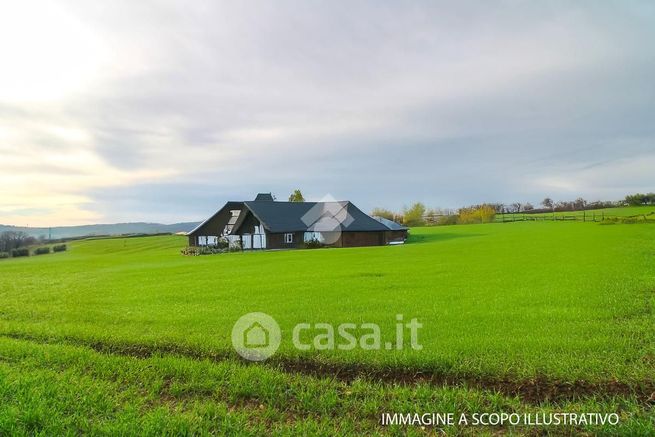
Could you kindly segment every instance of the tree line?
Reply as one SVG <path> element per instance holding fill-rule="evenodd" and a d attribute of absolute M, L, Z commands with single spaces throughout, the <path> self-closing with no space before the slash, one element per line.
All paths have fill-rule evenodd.
<path fill-rule="evenodd" d="M 23 257 L 30 256 L 30 246 L 40 245 L 49 243 L 53 243 L 53 240 L 46 240 L 44 236 L 37 238 L 33 237 L 22 231 L 5 231 L 0 233 L 0 259 Z M 48 245 L 35 248 L 31 253 L 35 255 L 41 255 L 48 254 L 52 252 L 62 252 L 67 250 L 67 245 L 64 243 L 52 245 L 52 247 Z"/>
<path fill-rule="evenodd" d="M 24 247 L 30 246 L 39 243 L 39 239 L 31 236 L 24 232 L 10 231 L 6 231 L 1 233 L 0 234 L 0 252 L 10 252 L 14 249 L 18 249 Z"/>
<path fill-rule="evenodd" d="M 635 194 L 626 196 L 625 201 L 628 205 L 632 206 L 651 205 L 655 205 L 655 193 L 642 194 L 639 193 Z"/>
<path fill-rule="evenodd" d="M 499 203 L 486 203 L 468 206 L 457 209 L 427 208 L 422 202 L 416 202 L 399 212 L 395 212 L 384 208 L 376 208 L 371 212 L 371 216 L 379 216 L 409 226 L 413 226 L 449 224 L 486 223 L 493 221 L 497 214 L 560 212 L 590 210 L 629 206 L 655 205 L 655 193 L 642 194 L 638 193 L 626 196 L 622 201 L 596 201 L 590 202 L 581 197 L 574 200 L 556 201 L 549 197 L 545 198 L 537 208 L 529 202 L 516 202 L 507 204 Z"/>

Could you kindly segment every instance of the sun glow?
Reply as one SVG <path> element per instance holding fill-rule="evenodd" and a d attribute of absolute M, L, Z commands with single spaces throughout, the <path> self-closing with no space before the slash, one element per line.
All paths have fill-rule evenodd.
<path fill-rule="evenodd" d="M 0 101 L 11 102 L 26 102 L 58 100 L 88 86 L 99 73 L 107 53 L 100 41 L 90 30 L 63 8 L 49 2 L 17 1 L 0 2 L 0 54 L 2 54 L 2 64 L 0 70 Z"/>

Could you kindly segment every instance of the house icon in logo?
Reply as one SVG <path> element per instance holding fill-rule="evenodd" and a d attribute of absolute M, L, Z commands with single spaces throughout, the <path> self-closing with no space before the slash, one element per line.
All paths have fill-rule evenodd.
<path fill-rule="evenodd" d="M 264 348 L 269 346 L 270 342 L 270 336 L 269 332 L 262 324 L 255 320 L 247 329 L 243 331 L 243 345 L 247 348 Z"/>
<path fill-rule="evenodd" d="M 233 326 L 231 338 L 234 349 L 241 357 L 251 361 L 261 361 L 265 360 L 274 354 L 280 346 L 281 340 L 281 330 L 275 319 L 267 314 L 259 312 L 254 312 L 243 315 L 239 318 Z"/>

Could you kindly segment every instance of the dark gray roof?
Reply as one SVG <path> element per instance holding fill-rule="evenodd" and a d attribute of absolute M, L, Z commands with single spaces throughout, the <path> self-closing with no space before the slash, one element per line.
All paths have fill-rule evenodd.
<path fill-rule="evenodd" d="M 236 208 L 240 209 L 243 203 L 244 202 L 228 201 L 224 206 L 211 216 L 199 224 L 192 230 L 186 233 L 187 235 L 191 235 L 195 233 L 216 216 L 222 211 L 228 208 Z"/>
<path fill-rule="evenodd" d="M 268 231 L 273 233 L 307 231 L 325 231 L 327 226 L 334 230 L 335 223 L 341 231 L 388 231 L 390 228 L 369 216 L 348 201 L 338 202 L 297 202 L 245 201 L 245 205 L 260 221 Z"/>
<path fill-rule="evenodd" d="M 272 193 L 260 193 L 256 195 L 255 201 L 274 201 L 274 199 L 272 195 Z"/>
<path fill-rule="evenodd" d="M 388 227 L 389 229 L 394 230 L 408 230 L 408 228 L 394 221 L 378 216 L 373 216 L 371 217 Z"/>

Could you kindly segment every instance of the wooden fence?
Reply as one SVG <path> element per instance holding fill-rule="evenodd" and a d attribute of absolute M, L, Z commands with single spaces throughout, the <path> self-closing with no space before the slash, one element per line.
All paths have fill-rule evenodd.
<path fill-rule="evenodd" d="M 625 216 L 609 215 L 602 212 L 596 212 L 592 210 L 590 211 L 582 211 L 576 214 L 567 215 L 563 213 L 546 214 L 540 213 L 539 215 L 535 214 L 520 213 L 502 214 L 497 214 L 494 221 L 503 223 L 507 222 L 530 221 L 569 221 L 592 222 L 601 222 L 610 221 L 614 222 L 627 221 L 655 221 L 655 213 L 653 212 L 647 214 L 643 214 L 631 216 Z"/>

